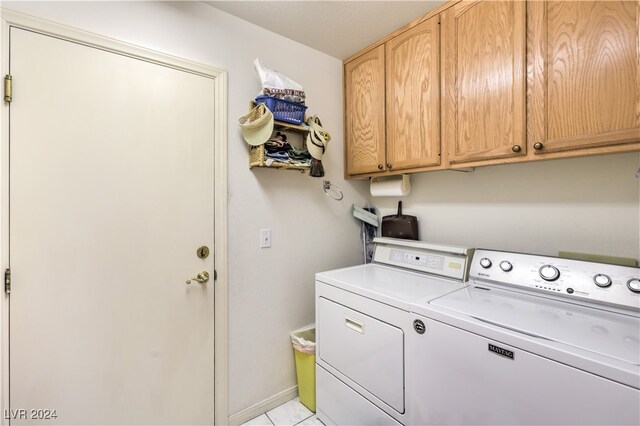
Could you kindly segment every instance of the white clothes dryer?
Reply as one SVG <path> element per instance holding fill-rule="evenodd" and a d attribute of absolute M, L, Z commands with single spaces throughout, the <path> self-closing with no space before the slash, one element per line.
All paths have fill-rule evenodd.
<path fill-rule="evenodd" d="M 413 333 L 413 319 L 410 313 L 411 304 L 416 300 L 429 300 L 452 292 L 465 286 L 472 249 L 466 248 L 387 238 L 377 238 L 373 263 L 316 274 L 316 405 L 318 418 L 326 425 L 379 425 L 406 424 L 408 418 L 406 385 L 407 375 L 407 358 L 406 341 L 408 333 Z"/>

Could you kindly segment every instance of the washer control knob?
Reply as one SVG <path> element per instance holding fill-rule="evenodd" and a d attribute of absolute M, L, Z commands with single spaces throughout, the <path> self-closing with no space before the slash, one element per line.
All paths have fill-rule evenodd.
<path fill-rule="evenodd" d="M 554 281 L 558 279 L 560 275 L 560 274 L 559 270 L 555 267 L 551 265 L 543 265 L 543 266 L 539 268 L 539 273 L 540 277 L 546 281 Z"/>
<path fill-rule="evenodd" d="M 636 293 L 640 293 L 640 278 L 634 278 L 627 281 L 627 286 L 632 292 Z"/>
<path fill-rule="evenodd" d="M 508 261 L 502 261 L 499 266 L 503 271 L 508 272 L 512 270 L 513 269 L 513 265 Z"/>
<path fill-rule="evenodd" d="M 605 288 L 611 286 L 612 282 L 611 278 L 607 275 L 603 274 L 598 274 L 593 277 L 594 284 L 595 283 L 598 287 Z"/>
<path fill-rule="evenodd" d="M 492 263 L 490 259 L 486 258 L 482 258 L 480 261 L 480 265 L 485 269 L 487 269 L 491 267 L 492 265 Z"/>

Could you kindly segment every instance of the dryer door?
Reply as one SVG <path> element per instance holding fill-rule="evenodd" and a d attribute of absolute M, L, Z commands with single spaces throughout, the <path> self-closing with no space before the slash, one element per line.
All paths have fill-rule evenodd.
<path fill-rule="evenodd" d="M 400 413 L 404 413 L 404 381 L 403 377 L 404 367 L 403 357 L 404 349 L 404 333 L 401 329 L 374 318 L 351 309 L 320 296 L 317 304 L 319 356 L 322 360 L 361 386 Z"/>

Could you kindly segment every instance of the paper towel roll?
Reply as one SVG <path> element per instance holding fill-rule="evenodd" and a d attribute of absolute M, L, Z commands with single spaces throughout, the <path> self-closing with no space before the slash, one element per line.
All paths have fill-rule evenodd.
<path fill-rule="evenodd" d="M 411 189 L 410 182 L 410 176 L 404 174 L 399 176 L 383 177 L 372 177 L 370 181 L 370 194 L 375 197 L 390 196 L 404 196 L 409 194 Z"/>

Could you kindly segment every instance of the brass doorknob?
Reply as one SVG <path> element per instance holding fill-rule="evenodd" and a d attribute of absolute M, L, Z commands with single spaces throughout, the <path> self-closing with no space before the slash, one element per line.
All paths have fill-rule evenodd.
<path fill-rule="evenodd" d="M 521 151 L 521 147 L 519 145 L 515 145 L 512 147 L 512 151 L 517 153 Z"/>
<path fill-rule="evenodd" d="M 202 271 L 195 277 L 191 278 L 185 282 L 187 283 L 185 284 L 191 284 L 192 281 L 195 281 L 201 284 L 205 284 L 209 280 L 210 276 L 208 272 L 206 271 Z"/>
<path fill-rule="evenodd" d="M 541 142 L 536 142 L 533 146 L 534 150 L 538 150 L 536 151 L 542 150 L 544 146 L 543 145 Z"/>

